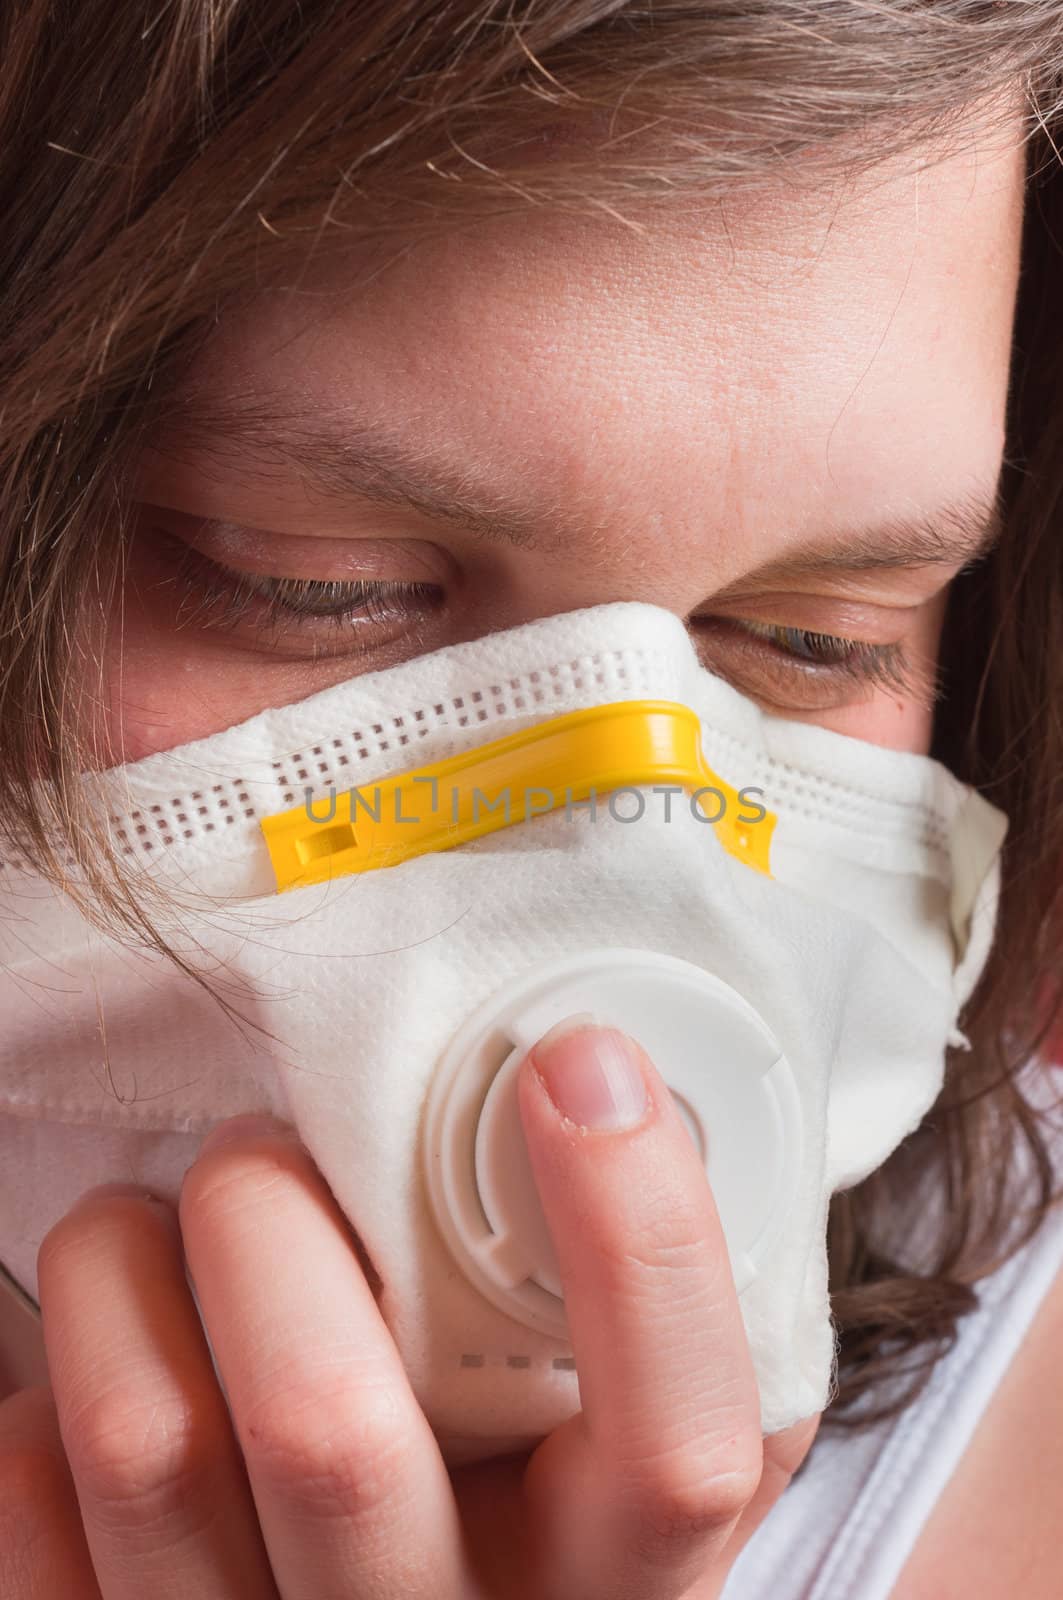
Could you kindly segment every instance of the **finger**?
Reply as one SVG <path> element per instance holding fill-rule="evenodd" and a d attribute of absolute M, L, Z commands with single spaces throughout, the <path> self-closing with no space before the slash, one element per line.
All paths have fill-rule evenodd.
<path fill-rule="evenodd" d="M 820 1413 L 764 1438 L 764 1468 L 756 1493 L 743 1514 L 727 1547 L 728 1560 L 733 1562 L 781 1496 L 811 1448 L 816 1436 L 821 1419 Z"/>
<path fill-rule="evenodd" d="M 0 1595 L 6 1600 L 101 1600 L 82 1526 L 76 1494 L 63 1449 L 51 1391 L 44 1388 L 19 1391 L 0 1404 Z"/>
<path fill-rule="evenodd" d="M 107 1600 L 229 1600 L 237 1593 L 249 1600 L 274 1600 L 276 1595 L 238 1449 L 185 1275 L 175 1214 L 171 1208 L 127 1187 L 113 1186 L 88 1193 L 46 1236 L 39 1254 L 38 1273 L 44 1335 L 61 1431 L 97 1576 Z"/>
<path fill-rule="evenodd" d="M 209 1141 L 186 1176 L 180 1203 L 182 1231 L 196 1292 L 230 1402 L 274 1572 L 285 1600 L 387 1600 L 461 1595 L 464 1569 L 459 1518 L 445 1464 L 358 1262 L 344 1216 L 303 1147 L 278 1124 L 264 1130 L 239 1119 L 219 1129 L 225 1142 Z"/>
<path fill-rule="evenodd" d="M 659 1600 L 683 1594 L 719 1554 L 760 1482 L 762 1463 L 759 1398 L 722 1229 L 701 1159 L 663 1082 L 641 1049 L 620 1032 L 575 1018 L 546 1034 L 520 1068 L 519 1101 L 530 1157 L 558 1260 L 579 1380 L 582 1414 L 547 1439 L 531 1458 L 526 1486 L 547 1538 L 546 1592 Z"/>

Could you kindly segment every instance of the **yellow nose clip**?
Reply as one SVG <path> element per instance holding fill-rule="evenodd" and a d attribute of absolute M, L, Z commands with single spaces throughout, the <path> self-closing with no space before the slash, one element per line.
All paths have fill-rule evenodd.
<path fill-rule="evenodd" d="M 699 718 L 688 706 L 666 701 L 633 700 L 602 705 L 553 718 L 449 758 L 331 795 L 327 801 L 307 802 L 260 820 L 280 891 L 392 866 L 429 852 L 451 849 L 474 839 L 562 808 L 590 807 L 593 816 L 600 798 L 617 799 L 617 791 L 650 789 L 666 797 L 666 807 L 682 792 L 734 858 L 770 877 L 770 851 L 776 816 L 761 803 L 759 788 L 734 789 L 706 764 L 701 751 Z M 644 811 L 645 797 L 639 795 L 636 815 L 609 807 L 616 818 L 634 822 Z"/>

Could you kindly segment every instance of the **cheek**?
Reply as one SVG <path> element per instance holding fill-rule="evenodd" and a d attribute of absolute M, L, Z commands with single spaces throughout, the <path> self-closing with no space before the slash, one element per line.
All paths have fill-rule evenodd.
<path fill-rule="evenodd" d="M 353 675 L 357 668 L 346 658 L 326 662 L 282 661 L 235 649 L 226 635 L 194 629 L 182 630 L 161 622 L 156 608 L 144 604 L 135 586 L 128 585 L 123 598 L 120 625 L 105 625 L 102 646 L 97 636 L 101 626 L 97 614 L 86 618 L 82 657 L 99 663 L 100 678 L 91 684 L 80 708 L 80 732 L 89 752 L 88 765 L 99 768 L 133 762 L 224 730 L 270 707 L 290 704 Z"/>
<path fill-rule="evenodd" d="M 889 691 L 878 691 L 872 701 L 810 716 L 802 716 L 800 720 L 812 722 L 849 736 L 886 748 L 926 755 L 930 750 L 933 720 L 933 708 L 906 699 L 902 700 L 891 696 Z"/>

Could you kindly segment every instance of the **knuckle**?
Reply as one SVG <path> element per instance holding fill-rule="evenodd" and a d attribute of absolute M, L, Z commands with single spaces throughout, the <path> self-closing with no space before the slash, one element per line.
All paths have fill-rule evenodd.
<path fill-rule="evenodd" d="M 364 1517 L 390 1500 L 410 1473 L 414 1441 L 398 1398 L 385 1384 L 347 1381 L 327 1384 L 301 1379 L 273 1393 L 245 1416 L 241 1432 L 245 1456 L 254 1477 L 300 1512 L 313 1516 Z"/>
<path fill-rule="evenodd" d="M 212 1420 L 185 1395 L 148 1395 L 132 1391 L 113 1391 L 84 1404 L 70 1419 L 66 1431 L 68 1453 L 76 1480 L 99 1509 L 121 1513 L 135 1503 L 140 1519 L 161 1520 L 175 1509 L 187 1506 L 209 1477 L 222 1445 Z"/>
<path fill-rule="evenodd" d="M 39 1279 L 43 1282 L 64 1269 L 71 1255 L 77 1252 L 85 1238 L 85 1220 L 80 1211 L 75 1210 L 65 1215 L 55 1222 L 44 1236 L 39 1246 L 37 1262 Z"/>
<path fill-rule="evenodd" d="M 642 1559 L 661 1561 L 675 1558 L 685 1547 L 702 1542 L 708 1537 L 729 1527 L 742 1513 L 756 1494 L 761 1472 L 761 1455 L 750 1446 L 741 1442 L 730 1453 L 726 1462 L 687 1454 L 673 1455 L 641 1480 L 635 1492 L 633 1513 L 628 1524 L 632 1543 Z"/>
<path fill-rule="evenodd" d="M 685 1276 L 700 1283 L 710 1271 L 714 1257 L 703 1216 L 698 1208 L 672 1201 L 668 1206 L 649 1204 L 641 1207 L 637 1228 L 624 1230 L 623 1237 L 603 1240 L 600 1257 L 605 1269 L 616 1285 L 650 1289 L 666 1285 L 670 1288 Z"/>
<path fill-rule="evenodd" d="M 217 1222 L 243 1216 L 252 1216 L 269 1192 L 283 1186 L 288 1176 L 285 1161 L 288 1152 L 275 1149 L 240 1149 L 237 1153 L 224 1146 L 199 1158 L 185 1175 L 179 1200 L 179 1210 L 182 1222 L 194 1217 L 207 1229 Z"/>
<path fill-rule="evenodd" d="M 264 1217 L 287 1202 L 294 1188 L 305 1188 L 312 1179 L 306 1156 L 298 1146 L 275 1141 L 264 1145 L 236 1146 L 223 1145 L 202 1154 L 184 1176 L 178 1202 L 178 1216 L 187 1251 L 194 1253 L 195 1241 L 225 1237 L 237 1246 L 242 1240 L 255 1238 L 261 1231 Z"/>
<path fill-rule="evenodd" d="M 684 1262 L 695 1257 L 702 1258 L 707 1250 L 706 1221 L 702 1206 L 691 1196 L 668 1194 L 661 1197 L 660 1203 L 647 1209 L 641 1221 L 645 1251 L 648 1259 Z"/>
<path fill-rule="evenodd" d="M 37 1259 L 38 1277 L 43 1299 L 46 1291 L 62 1280 L 83 1269 L 85 1262 L 98 1263 L 108 1255 L 122 1248 L 129 1239 L 149 1235 L 168 1212 L 147 1204 L 143 1194 L 102 1194 L 83 1197 L 76 1206 L 53 1224 L 40 1243 Z"/>

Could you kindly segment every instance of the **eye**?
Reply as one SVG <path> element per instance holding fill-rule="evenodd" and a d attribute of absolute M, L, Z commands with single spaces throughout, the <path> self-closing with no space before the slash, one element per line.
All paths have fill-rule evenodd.
<path fill-rule="evenodd" d="M 935 671 L 911 660 L 904 641 L 874 642 L 761 620 L 695 616 L 690 623 L 706 664 L 743 692 L 786 710 L 824 710 L 870 697 L 878 690 L 890 691 L 897 696 L 931 706 L 941 691 Z"/>
<path fill-rule="evenodd" d="M 339 651 L 373 647 L 439 611 L 443 604 L 442 588 L 434 583 L 387 578 L 323 579 L 269 575 L 235 570 L 199 551 L 165 529 L 155 527 L 152 532 L 154 574 L 149 586 L 166 599 L 173 627 L 256 633 L 265 647 L 309 645 L 314 653 L 331 649 Z"/>
<path fill-rule="evenodd" d="M 800 660 L 816 664 L 834 664 L 872 661 L 877 664 L 886 659 L 893 646 L 878 646 L 859 640 L 776 623 L 743 620 L 735 624 L 751 636 L 764 639 Z"/>

